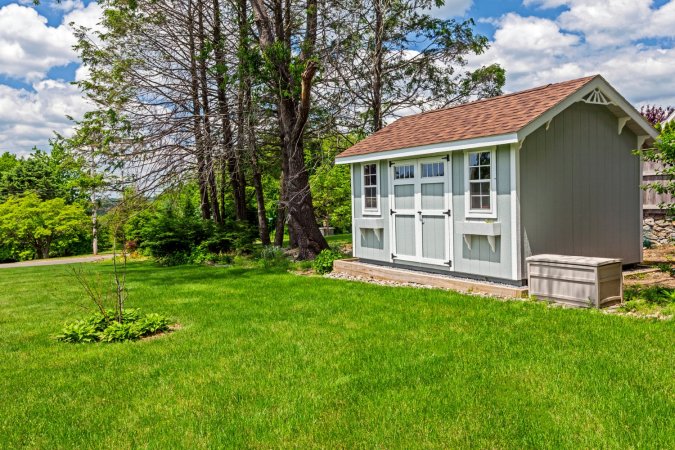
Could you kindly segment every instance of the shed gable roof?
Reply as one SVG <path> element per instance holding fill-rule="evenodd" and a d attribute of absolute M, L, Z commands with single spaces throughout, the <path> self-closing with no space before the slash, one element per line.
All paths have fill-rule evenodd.
<path fill-rule="evenodd" d="M 523 91 L 480 100 L 452 107 L 427 112 L 401 118 L 359 142 L 338 155 L 338 160 L 351 159 L 366 155 L 375 157 L 377 153 L 461 141 L 468 141 L 517 133 L 557 106 L 565 107 L 562 102 L 595 80 L 594 86 L 600 81 L 611 90 L 611 86 L 599 75 L 595 75 L 568 81 L 551 84 Z"/>

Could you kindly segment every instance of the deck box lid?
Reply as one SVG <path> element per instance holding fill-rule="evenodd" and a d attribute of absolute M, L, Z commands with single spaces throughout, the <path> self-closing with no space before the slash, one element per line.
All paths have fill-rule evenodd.
<path fill-rule="evenodd" d="M 560 255 L 552 254 L 542 254 L 531 256 L 525 259 L 528 262 L 540 262 L 589 266 L 596 267 L 610 264 L 621 263 L 622 259 L 612 258 L 591 257 L 581 256 Z"/>

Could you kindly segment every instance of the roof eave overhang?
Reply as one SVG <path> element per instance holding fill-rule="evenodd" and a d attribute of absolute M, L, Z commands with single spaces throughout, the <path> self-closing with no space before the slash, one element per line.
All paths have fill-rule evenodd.
<path fill-rule="evenodd" d="M 388 159 L 403 159 L 464 150 L 516 143 L 518 142 L 518 133 L 509 133 L 498 135 L 441 143 L 376 152 L 360 155 L 354 155 L 342 157 L 336 157 L 335 164 L 349 164 L 358 163 Z"/>
<path fill-rule="evenodd" d="M 519 142 L 523 141 L 527 136 L 546 124 L 574 103 L 581 101 L 590 93 L 596 89 L 601 89 L 609 98 L 614 105 L 622 110 L 630 120 L 632 120 L 643 132 L 644 137 L 654 139 L 658 136 L 658 132 L 638 111 L 601 76 L 597 77 L 583 86 L 576 92 L 567 97 L 561 102 L 538 117 L 517 132 Z"/>
<path fill-rule="evenodd" d="M 601 89 L 616 107 L 620 108 L 623 112 L 644 134 L 638 136 L 648 142 L 658 137 L 658 131 L 620 94 L 601 76 L 597 76 L 578 90 L 516 132 L 492 136 L 442 143 L 369 153 L 361 155 L 354 155 L 336 158 L 336 164 L 348 164 L 375 161 L 385 159 L 401 159 L 469 149 L 516 143 L 522 143 L 527 136 L 553 120 L 556 116 L 575 103 L 581 101 L 595 89 Z"/>

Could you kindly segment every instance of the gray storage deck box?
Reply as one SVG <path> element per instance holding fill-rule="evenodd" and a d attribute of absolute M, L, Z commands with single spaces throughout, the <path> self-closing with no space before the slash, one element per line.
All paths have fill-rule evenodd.
<path fill-rule="evenodd" d="M 530 295 L 540 298 L 575 306 L 589 307 L 593 306 L 598 308 L 621 302 L 623 293 L 622 276 L 622 261 L 618 259 L 542 254 L 527 258 L 529 291 Z"/>

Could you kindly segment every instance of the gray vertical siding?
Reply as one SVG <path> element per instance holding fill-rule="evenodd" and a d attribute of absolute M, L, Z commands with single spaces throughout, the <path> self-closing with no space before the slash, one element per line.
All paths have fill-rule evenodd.
<path fill-rule="evenodd" d="M 450 253 L 454 271 L 479 276 L 508 279 L 512 279 L 511 266 L 510 160 L 510 146 L 500 146 L 497 150 L 497 220 L 501 225 L 501 236 L 497 237 L 495 252 L 490 248 L 487 238 L 482 236 L 473 236 L 471 251 L 466 245 L 461 234 L 456 230 L 453 237 L 454 247 Z M 376 217 L 382 219 L 384 227 L 380 241 L 369 231 L 359 228 L 360 219 L 363 219 L 361 199 L 362 173 L 360 164 L 353 164 L 354 178 L 354 190 L 353 194 L 356 237 L 355 241 L 354 256 L 366 259 L 389 262 L 391 254 L 389 188 L 389 168 L 388 161 L 380 161 L 378 167 L 380 171 L 381 215 Z M 484 219 L 466 219 L 464 213 L 464 152 L 454 152 L 452 156 L 452 184 L 451 188 L 452 208 L 452 219 L 455 223 L 459 221 Z M 422 250 L 425 257 L 443 259 L 443 247 L 450 244 L 443 231 L 441 240 L 437 237 L 442 226 L 443 219 L 436 220 L 432 217 L 426 217 L 423 231 Z M 415 244 L 414 228 L 416 217 L 399 215 L 396 224 L 399 229 L 409 228 L 409 232 L 404 231 L 397 239 L 398 254 L 414 254 Z M 443 206 L 436 200 L 434 183 L 423 186 L 425 207 Z M 409 206 L 407 200 L 399 201 L 398 209 L 413 208 L 412 186 L 395 186 L 399 194 L 410 189 Z M 432 268 L 448 271 L 447 266 L 432 266 L 412 262 L 396 261 L 397 265 Z M 434 237 L 424 240 L 425 236 Z"/>
<path fill-rule="evenodd" d="M 422 209 L 431 210 L 444 210 L 444 194 L 443 189 L 444 183 L 424 183 L 421 187 L 421 193 Z"/>
<path fill-rule="evenodd" d="M 402 255 L 415 256 L 416 240 L 415 227 L 416 215 L 406 215 L 398 214 L 395 215 L 396 237 L 396 245 L 397 255 Z"/>
<path fill-rule="evenodd" d="M 497 220 L 501 226 L 501 235 L 495 238 L 495 252 L 491 248 L 486 236 L 473 236 L 470 251 L 462 235 L 455 226 L 454 236 L 453 263 L 455 271 L 463 273 L 495 278 L 512 279 L 511 238 L 510 168 L 510 149 L 508 145 L 497 147 L 496 156 L 497 186 Z M 464 181 L 465 174 L 464 159 L 464 153 L 457 152 L 452 155 L 453 167 L 453 174 L 452 200 L 453 209 L 452 216 L 455 223 L 465 221 L 484 221 L 484 219 L 475 219 L 465 218 L 465 204 Z"/>
<path fill-rule="evenodd" d="M 617 118 L 604 106 L 576 103 L 552 120 L 548 130 L 542 127 L 526 138 L 520 154 L 521 223 L 523 254 L 523 273 L 526 277 L 525 257 L 543 253 L 620 258 L 627 264 L 639 262 L 641 258 L 640 164 L 638 158 L 632 154 L 637 138 L 626 126 L 619 136 Z"/>
<path fill-rule="evenodd" d="M 445 251 L 447 245 L 446 232 L 446 216 L 424 216 L 422 227 L 422 256 L 428 258 L 440 260 L 444 260 L 446 258 Z"/>
<path fill-rule="evenodd" d="M 388 194 L 389 196 L 388 161 L 379 161 L 378 166 L 378 171 L 380 195 L 380 214 L 364 216 L 362 212 L 362 202 L 361 193 L 363 180 L 361 168 L 361 164 L 352 164 L 353 178 L 353 189 L 352 196 L 354 208 L 354 223 L 353 228 L 356 234 L 354 241 L 355 246 L 352 253 L 356 257 L 380 261 L 389 261 L 391 252 L 390 249 L 390 242 L 389 223 L 390 217 L 389 212 L 390 208 Z M 360 228 L 360 224 L 365 223 L 358 219 L 381 219 L 384 227 L 378 239 L 377 233 L 368 228 Z"/>

